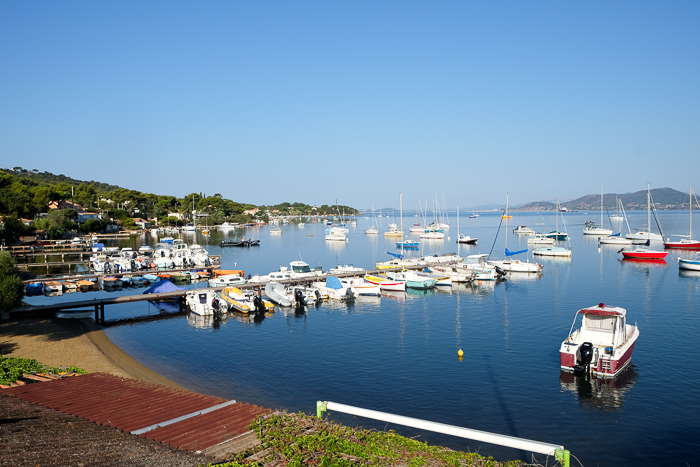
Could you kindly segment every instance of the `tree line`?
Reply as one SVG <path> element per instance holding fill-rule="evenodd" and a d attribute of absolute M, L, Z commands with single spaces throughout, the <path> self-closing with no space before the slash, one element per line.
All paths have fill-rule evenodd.
<path fill-rule="evenodd" d="M 230 222 L 247 223 L 259 219 L 268 221 L 267 212 L 277 215 L 352 215 L 358 212 L 349 206 L 324 205 L 317 207 L 301 203 L 282 203 L 272 206 L 261 206 L 233 201 L 218 194 L 208 196 L 203 193 L 191 193 L 181 198 L 173 196 L 145 193 L 99 182 L 75 180 L 65 176 L 25 169 L 18 166 L 11 169 L 0 169 L 0 214 L 3 218 L 3 227 L 0 236 L 7 241 L 12 241 L 34 229 L 44 230 L 50 238 L 61 238 L 69 232 L 79 230 L 86 232 L 103 232 L 109 224 L 117 221 L 123 228 L 137 229 L 136 218 L 155 219 L 161 227 L 165 225 L 178 226 L 192 220 L 192 211 L 206 215 L 208 225 L 215 225 L 226 221 Z M 79 214 L 70 206 L 80 205 L 85 211 L 99 213 L 102 219 L 89 219 L 80 225 L 76 222 Z M 49 203 L 67 205 L 68 209 L 49 209 Z M 27 227 L 21 219 L 33 220 L 33 228 Z M 257 215 L 246 214 L 246 210 L 259 210 Z"/>

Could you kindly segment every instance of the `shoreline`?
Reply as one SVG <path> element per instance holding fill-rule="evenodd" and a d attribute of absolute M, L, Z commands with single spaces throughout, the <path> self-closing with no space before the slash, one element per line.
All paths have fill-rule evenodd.
<path fill-rule="evenodd" d="M 157 373 L 135 360 L 110 340 L 99 325 L 89 318 L 77 319 L 42 318 L 38 319 L 20 318 L 0 322 L 0 355 L 7 357 L 17 357 L 34 359 L 47 366 L 60 367 L 76 366 L 92 373 L 101 372 L 138 380 L 180 390 L 187 390 L 183 386 Z"/>

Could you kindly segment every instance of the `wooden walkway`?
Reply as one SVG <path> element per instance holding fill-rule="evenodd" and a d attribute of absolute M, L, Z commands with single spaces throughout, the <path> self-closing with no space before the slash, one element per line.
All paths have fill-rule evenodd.
<path fill-rule="evenodd" d="M 149 294 L 125 295 L 117 297 L 97 298 L 93 299 L 34 306 L 28 305 L 12 310 L 8 317 L 18 317 L 32 315 L 39 315 L 53 312 L 86 309 L 94 309 L 96 323 L 103 325 L 106 323 L 105 312 L 105 306 L 146 301 L 179 300 L 181 310 L 185 310 L 184 298 L 188 290 Z M 329 275 L 318 276 L 282 281 L 278 282 L 288 285 L 294 285 L 317 281 L 323 282 Z M 355 277 L 395 271 L 399 271 L 403 268 L 386 269 L 367 271 L 363 273 L 352 273 L 333 275 L 337 277 Z M 237 287 L 246 290 L 258 290 L 261 295 L 267 282 L 247 283 Z M 225 286 L 207 288 L 219 292 L 223 290 Z"/>
<path fill-rule="evenodd" d="M 95 373 L 24 385 L 0 390 L 17 398 L 76 416 L 138 436 L 148 438 L 174 447 L 215 457 L 222 457 L 226 454 L 240 452 L 258 443 L 257 436 L 247 428 L 258 416 L 273 413 L 271 409 L 182 390 L 172 389 L 157 385 L 101 373 Z"/>

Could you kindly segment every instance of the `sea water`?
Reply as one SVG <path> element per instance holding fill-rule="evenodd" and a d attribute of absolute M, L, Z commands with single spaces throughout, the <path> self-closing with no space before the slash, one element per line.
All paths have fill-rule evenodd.
<path fill-rule="evenodd" d="M 676 257 L 690 254 L 671 251 L 664 262 L 622 261 L 618 246 L 602 245 L 581 233 L 585 221 L 599 219 L 597 213 L 568 213 L 558 219 L 560 229 L 569 231 L 572 258 L 532 257 L 532 247 L 518 259 L 543 263 L 542 275 L 509 275 L 505 281 L 384 295 L 380 298 L 359 297 L 354 303 L 324 303 L 301 312 L 279 309 L 258 321 L 234 314 L 221 321 L 181 314 L 145 322 L 108 326 L 105 331 L 110 339 L 140 362 L 191 390 L 272 408 L 312 413 L 320 399 L 458 426 L 562 445 L 584 465 L 693 465 L 700 449 L 696 404 L 700 397 L 697 375 L 700 368 L 700 303 L 700 273 L 679 271 Z M 267 227 L 181 235 L 186 241 L 200 243 L 213 255 L 221 255 L 222 268 L 265 274 L 298 259 L 325 269 L 349 263 L 369 269 L 395 252 L 395 239 L 382 236 L 389 222 L 401 220 L 381 218 L 380 235 L 365 235 L 363 229 L 372 225 L 374 219 L 359 217 L 356 225 L 350 224 L 347 243 L 324 240 L 325 223 L 282 224 L 282 235 L 271 236 Z M 640 333 L 629 370 L 613 381 L 579 378 L 560 371 L 558 349 L 568 334 L 577 309 L 602 303 L 628 309 L 628 322 L 638 324 Z M 498 212 L 474 218 L 450 216 L 451 227 L 444 240 L 421 241 L 421 249 L 408 255 L 491 253 L 493 258 L 502 258 L 506 243 L 510 251 L 528 248 L 527 237 L 511 233 L 521 223 L 544 233 L 556 227 L 555 213 L 515 213 L 506 227 Z M 334 413 L 330 417 L 347 425 L 391 430 L 432 443 L 507 459 L 533 460 L 530 453 Z M 146 315 L 159 316 L 159 310 L 146 302 L 106 307 L 107 320 Z M 688 234 L 688 212 L 660 212 L 664 234 Z M 260 238 L 259 248 L 219 248 L 221 239 Z M 132 247 L 157 241 L 146 235 L 113 243 Z M 646 212 L 628 213 L 632 229 L 646 226 Z M 479 238 L 477 246 L 456 245 L 458 232 Z M 61 301 L 111 295 L 104 292 L 64 295 Z M 408 227 L 420 219 L 404 215 L 403 228 L 409 238 Z M 142 293 L 143 289 L 123 289 L 113 294 Z M 627 225 L 613 225 L 615 232 L 627 233 Z M 36 297 L 29 302 L 44 304 L 48 297 Z M 537 455 L 534 459 L 543 464 L 547 456 Z"/>

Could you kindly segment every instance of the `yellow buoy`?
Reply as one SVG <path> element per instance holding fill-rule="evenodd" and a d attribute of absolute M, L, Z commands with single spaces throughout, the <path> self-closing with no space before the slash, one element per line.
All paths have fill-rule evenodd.
<path fill-rule="evenodd" d="M 459 357 L 463 357 L 464 353 L 462 349 L 459 349 L 458 354 Z"/>

